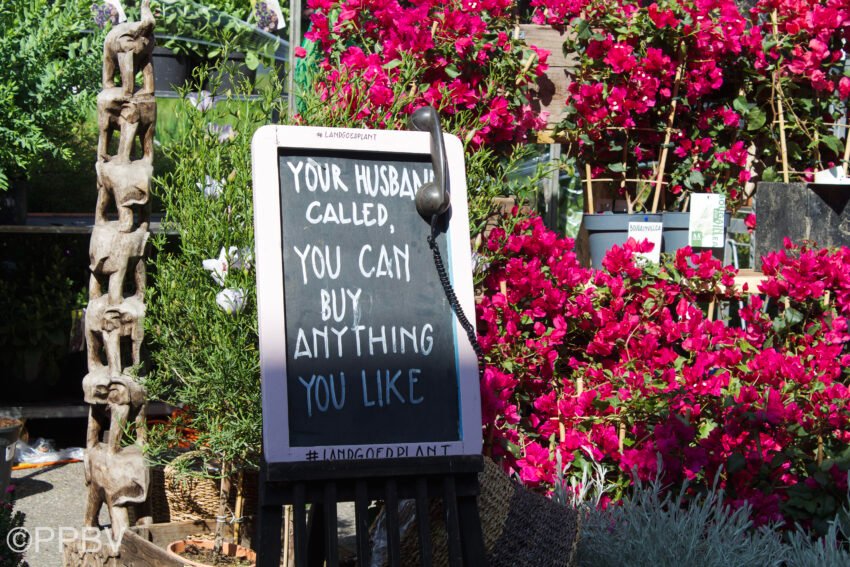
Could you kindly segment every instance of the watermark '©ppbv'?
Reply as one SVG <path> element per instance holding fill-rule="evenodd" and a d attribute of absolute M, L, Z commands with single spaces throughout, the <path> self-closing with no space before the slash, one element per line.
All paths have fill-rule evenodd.
<path fill-rule="evenodd" d="M 74 527 L 37 527 L 29 529 L 24 527 L 16 527 L 9 531 L 6 538 L 6 544 L 11 551 L 21 553 L 29 551 L 38 552 L 46 546 L 54 542 L 61 543 L 70 540 L 81 540 L 88 551 L 97 552 L 104 547 L 116 553 L 121 543 L 122 532 L 116 539 L 112 534 L 111 530 L 101 530 L 95 527 L 78 528 Z"/>

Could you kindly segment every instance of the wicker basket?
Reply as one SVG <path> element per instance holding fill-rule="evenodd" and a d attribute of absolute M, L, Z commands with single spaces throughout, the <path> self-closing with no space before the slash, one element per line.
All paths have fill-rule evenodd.
<path fill-rule="evenodd" d="M 489 567 L 568 567 L 573 565 L 579 536 L 579 518 L 575 510 L 560 505 L 515 483 L 490 458 L 485 458 L 485 469 L 479 476 L 481 490 L 478 501 L 485 549 Z M 400 505 L 400 522 L 405 528 L 402 534 L 401 545 L 402 566 L 407 567 L 420 566 L 419 547 L 413 500 Z M 448 565 L 448 546 L 441 500 L 433 500 L 430 508 L 433 560 L 435 566 Z M 382 522 L 376 520 L 375 527 Z"/>
<path fill-rule="evenodd" d="M 215 518 L 218 514 L 218 506 L 220 486 L 220 480 L 182 474 L 172 465 L 152 469 L 150 493 L 153 521 L 157 523 Z M 243 516 L 249 516 L 255 513 L 258 503 L 258 471 L 246 470 L 243 475 Z M 237 494 L 235 483 L 231 490 L 228 506 L 230 512 L 235 514 Z"/>

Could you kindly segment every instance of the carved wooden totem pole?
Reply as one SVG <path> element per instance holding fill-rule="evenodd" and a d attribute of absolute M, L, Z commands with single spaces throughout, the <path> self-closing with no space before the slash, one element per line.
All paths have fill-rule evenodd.
<path fill-rule="evenodd" d="M 140 365 L 140 348 L 143 337 L 145 276 L 145 258 L 149 228 L 154 129 L 156 118 L 152 56 L 154 45 L 154 19 L 150 9 L 150 0 L 143 0 L 141 21 L 118 24 L 105 37 L 102 92 L 97 97 L 99 132 L 96 167 L 98 194 L 94 227 L 90 244 L 90 271 L 89 300 L 85 320 L 88 373 L 83 380 L 84 399 L 90 406 L 88 424 L 85 475 L 89 493 L 85 521 L 87 526 L 97 527 L 100 508 L 106 504 L 110 516 L 113 535 L 118 538 L 129 525 L 129 508 L 134 506 L 138 524 L 151 521 L 146 507 L 150 476 L 143 457 L 145 406 L 145 391 L 134 377 L 134 369 Z M 141 70 L 143 85 L 136 87 L 135 76 Z M 120 76 L 120 86 L 115 86 L 116 69 Z M 117 214 L 117 220 L 109 220 L 109 211 Z"/>

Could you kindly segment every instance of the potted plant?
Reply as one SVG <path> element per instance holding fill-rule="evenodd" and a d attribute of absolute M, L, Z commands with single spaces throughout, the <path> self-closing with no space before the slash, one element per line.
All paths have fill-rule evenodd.
<path fill-rule="evenodd" d="M 648 4 L 629 0 L 614 4 L 597 1 L 575 8 L 541 0 L 534 16 L 535 22 L 571 26 L 572 33 L 565 34 L 564 51 L 576 54 L 577 62 L 566 102 L 566 114 L 558 128 L 584 165 L 587 200 L 585 226 L 604 240 L 594 265 L 598 265 L 605 250 L 618 240 L 612 231 L 623 228 L 619 242 L 625 241 L 625 228 L 630 220 L 662 220 L 657 215 L 667 211 L 687 211 L 692 192 L 723 193 L 727 198 L 727 205 L 734 209 L 744 200 L 743 185 L 748 181 L 746 119 L 737 108 L 736 70 L 742 63 L 746 18 L 732 0 L 712 4 L 661 2 Z M 612 196 L 601 199 L 596 194 L 600 183 L 605 183 Z M 639 215 L 635 218 L 607 214 L 614 211 Z"/>
<path fill-rule="evenodd" d="M 0 416 L 0 507 L 5 505 L 5 498 L 7 489 L 11 479 L 11 471 L 15 455 L 15 448 L 23 423 L 19 419 Z"/>
<path fill-rule="evenodd" d="M 182 100 L 175 110 L 176 118 L 185 125 L 173 143 L 161 149 L 175 164 L 175 169 L 157 181 L 155 191 L 162 200 L 165 212 L 164 226 L 180 235 L 176 243 L 163 233 L 155 236 L 154 285 L 149 287 L 146 337 L 150 340 L 153 369 L 144 381 L 149 397 L 184 409 L 176 418 L 150 429 L 148 453 L 152 461 L 172 465 L 184 474 L 216 479 L 219 489 L 216 530 L 213 546 L 216 553 L 224 552 L 224 524 L 236 517 L 239 521 L 253 511 L 230 508 L 231 493 L 239 488 L 244 472 L 258 467 L 260 448 L 261 415 L 254 272 L 250 148 L 251 133 L 286 105 L 278 95 L 281 87 L 274 79 L 255 102 L 244 101 L 245 90 L 236 90 L 223 97 L 181 89 Z M 187 424 L 194 433 L 191 459 L 177 459 Z M 220 60 L 209 72 L 219 71 Z"/>
<path fill-rule="evenodd" d="M 747 90 L 746 105 L 764 116 L 757 132 L 757 162 L 761 175 L 755 206 L 759 221 L 756 256 L 760 257 L 769 251 L 782 248 L 783 238 L 787 236 L 795 240 L 812 240 L 824 245 L 849 245 L 850 211 L 846 210 L 843 195 L 850 156 L 847 110 L 850 83 L 845 64 L 846 52 L 845 37 L 850 18 L 847 10 L 813 3 L 805 3 L 795 7 L 759 0 L 752 9 L 757 19 L 751 35 L 764 39 L 750 46 L 748 77 L 751 86 Z"/>
<path fill-rule="evenodd" d="M 237 2 L 230 0 L 215 0 L 203 4 L 162 1 L 160 7 L 159 25 L 167 34 L 159 36 L 157 56 L 162 57 L 177 72 L 179 62 L 184 62 L 185 73 L 184 81 L 193 78 L 193 70 L 199 63 L 206 63 L 208 68 L 214 67 L 215 72 L 207 75 L 209 82 L 202 85 L 205 89 L 222 93 L 228 90 L 237 90 L 235 84 L 245 79 L 254 79 L 256 70 L 261 64 L 268 68 L 275 67 L 274 62 L 283 44 L 281 39 L 275 34 L 278 17 L 276 13 L 271 16 L 265 2 Z M 167 84 L 182 84 L 166 79 L 159 89 L 164 90 Z M 212 64 L 223 57 L 227 59 L 227 65 Z"/>

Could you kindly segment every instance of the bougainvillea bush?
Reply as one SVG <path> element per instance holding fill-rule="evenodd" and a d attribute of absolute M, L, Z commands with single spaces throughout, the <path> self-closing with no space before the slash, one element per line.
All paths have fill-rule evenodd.
<path fill-rule="evenodd" d="M 812 181 L 811 172 L 841 164 L 845 143 L 838 135 L 847 136 L 836 124 L 847 124 L 845 114 L 850 94 L 850 79 L 844 62 L 850 46 L 846 42 L 850 29 L 850 5 L 844 0 L 759 0 L 751 11 L 752 27 L 749 45 L 751 68 L 748 79 L 753 82 L 748 94 L 747 107 L 753 109 L 765 109 L 767 116 L 760 136 L 759 157 L 766 169 L 761 174 L 766 181 L 781 180 L 782 163 L 781 124 L 785 126 L 787 162 L 790 178 Z"/>
<path fill-rule="evenodd" d="M 579 54 L 576 80 L 570 84 L 562 130 L 577 145 L 580 156 L 593 166 L 593 176 L 647 180 L 635 195 L 637 209 L 644 205 L 662 167 L 672 206 L 687 207 L 685 196 L 692 190 L 708 190 L 726 193 L 732 207 L 740 200 L 742 183 L 748 181 L 746 127 L 754 125 L 734 105 L 748 54 L 747 20 L 733 0 L 644 3 L 636 0 L 599 1 L 595 0 L 567 3 L 535 0 L 535 22 L 554 24 L 570 23 L 575 33 L 566 35 L 565 51 Z"/>
<path fill-rule="evenodd" d="M 832 130 L 843 114 L 850 89 L 850 77 L 844 76 L 844 39 L 850 29 L 850 8 L 844 0 L 816 1 L 757 0 L 749 10 L 733 0 L 696 0 L 644 2 L 636 0 L 580 0 L 572 2 L 533 0 L 535 22 L 572 27 L 563 48 L 578 55 L 576 78 L 570 85 L 562 131 L 575 143 L 581 156 L 593 166 L 593 176 L 646 180 L 633 195 L 640 209 L 659 178 L 666 181 L 668 207 L 685 208 L 690 190 L 721 192 L 729 197 L 728 205 L 735 209 L 745 198 L 743 185 L 758 173 L 765 180 L 775 180 L 782 167 L 781 139 L 784 134 L 788 169 L 802 173 L 838 164 L 844 146 Z M 785 126 L 780 134 L 780 117 Z"/>
<path fill-rule="evenodd" d="M 317 90 L 328 110 L 351 126 L 403 129 L 407 117 L 418 107 L 430 104 L 440 112 L 444 130 L 458 135 L 473 148 L 488 144 L 526 140 L 530 132 L 543 126 L 546 119 L 531 109 L 527 88 L 545 71 L 548 52 L 524 45 L 513 35 L 512 2 L 508 0 L 456 0 L 441 2 L 433 0 L 401 1 L 310 0 L 311 26 L 305 37 L 316 43 L 318 73 L 311 87 Z M 297 47 L 296 54 L 304 57 L 307 51 Z"/>
<path fill-rule="evenodd" d="M 478 313 L 480 340 L 488 356 L 482 394 L 486 451 L 499 458 L 528 485 L 547 493 L 581 469 L 576 464 L 595 460 L 615 471 L 607 498 L 618 498 L 636 477 L 647 481 L 659 474 L 673 487 L 689 481 L 692 492 L 710 486 L 717 474 L 731 506 L 749 503 L 756 523 L 800 522 L 824 531 L 845 497 L 850 459 L 848 393 L 850 290 L 850 249 L 824 250 L 792 245 L 763 259 L 766 280 L 760 287 L 761 295 L 742 295 L 733 286 L 734 268 L 723 266 L 708 253 L 694 254 L 687 248 L 655 265 L 642 263 L 636 255 L 651 245 L 632 241 L 610 250 L 600 271 L 583 268 L 578 262 L 571 239 L 558 237 L 535 218 L 520 222 L 510 235 L 496 228 L 488 239 L 489 265 Z M 705 314 L 721 300 L 740 302 L 739 322 L 713 320 Z"/>

